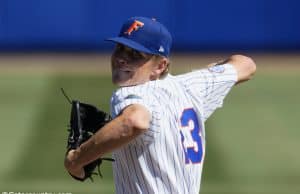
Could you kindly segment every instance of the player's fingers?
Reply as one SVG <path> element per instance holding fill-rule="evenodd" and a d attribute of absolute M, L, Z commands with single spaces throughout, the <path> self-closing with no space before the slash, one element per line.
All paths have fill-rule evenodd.
<path fill-rule="evenodd" d="M 72 169 L 68 171 L 69 173 L 75 177 L 82 179 L 85 177 L 85 173 L 83 169 L 84 168 L 79 168 L 81 169 Z"/>
<path fill-rule="evenodd" d="M 76 153 L 75 155 L 75 150 L 71 150 L 68 152 L 67 153 L 65 157 L 64 163 L 65 167 L 68 171 L 71 169 L 75 168 L 76 167 L 75 163 Z"/>
<path fill-rule="evenodd" d="M 76 150 L 70 150 L 67 154 L 65 158 L 64 164 L 67 171 L 72 175 L 79 178 L 84 178 L 85 174 L 84 173 L 84 169 L 81 167 L 75 164 L 77 163 L 75 162 L 76 156 Z"/>

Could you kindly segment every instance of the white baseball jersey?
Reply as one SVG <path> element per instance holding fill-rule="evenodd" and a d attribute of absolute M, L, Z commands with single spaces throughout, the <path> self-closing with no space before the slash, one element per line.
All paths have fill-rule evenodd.
<path fill-rule="evenodd" d="M 176 76 L 168 75 L 164 79 L 152 81 L 137 86 L 123 87 L 114 92 L 111 101 L 111 112 L 114 119 L 123 109 L 132 104 L 140 104 L 146 107 L 151 114 L 151 119 L 150 128 L 144 133 L 126 145 L 112 153 L 114 158 L 113 168 L 116 193 L 134 194 L 138 193 L 149 194 L 168 194 L 172 193 L 185 194 L 194 194 L 199 193 L 205 150 L 205 130 L 204 123 L 207 118 L 213 113 L 215 109 L 222 106 L 223 100 L 237 80 L 237 73 L 233 66 L 229 64 L 225 64 Z"/>

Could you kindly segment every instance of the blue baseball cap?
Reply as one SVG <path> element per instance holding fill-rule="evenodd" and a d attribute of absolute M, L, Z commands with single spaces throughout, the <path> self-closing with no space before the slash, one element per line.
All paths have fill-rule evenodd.
<path fill-rule="evenodd" d="M 107 41 L 111 41 L 117 43 L 119 43 L 131 48 L 145 53 L 157 55 L 161 55 L 167 57 L 169 56 L 172 42 L 172 38 L 169 32 L 166 27 L 154 19 L 143 17 L 131 17 L 124 23 L 122 27 L 118 36 L 113 38 L 106 39 Z"/>

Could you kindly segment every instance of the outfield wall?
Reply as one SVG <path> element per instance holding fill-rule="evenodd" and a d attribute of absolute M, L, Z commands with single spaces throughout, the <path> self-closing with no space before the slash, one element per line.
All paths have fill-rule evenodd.
<path fill-rule="evenodd" d="M 204 50 L 253 49 L 300 49 L 300 13 L 298 9 L 300 5 L 300 1 L 294 0 L 229 0 L 225 1 L 207 0 L 200 1 L 194 0 L 153 0 L 149 1 L 143 0 L 53 0 L 49 1 L 31 0 L 22 1 L 18 0 L 0 0 L 0 50 L 102 50 L 111 47 L 102 39 L 117 35 L 121 24 L 128 17 L 137 15 L 142 16 L 154 17 L 163 22 L 170 30 L 174 38 L 174 50 Z"/>

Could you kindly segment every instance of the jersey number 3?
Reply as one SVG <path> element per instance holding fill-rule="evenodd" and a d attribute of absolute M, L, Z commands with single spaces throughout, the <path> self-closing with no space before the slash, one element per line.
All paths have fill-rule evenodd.
<path fill-rule="evenodd" d="M 201 125 L 199 126 L 198 118 L 196 113 L 194 109 L 190 108 L 191 109 L 185 109 L 182 114 L 180 119 L 181 127 L 181 132 L 180 130 L 182 144 L 185 154 L 185 163 L 188 164 L 191 162 L 194 164 L 197 163 L 201 163 L 203 155 L 203 149 L 201 135 Z"/>

